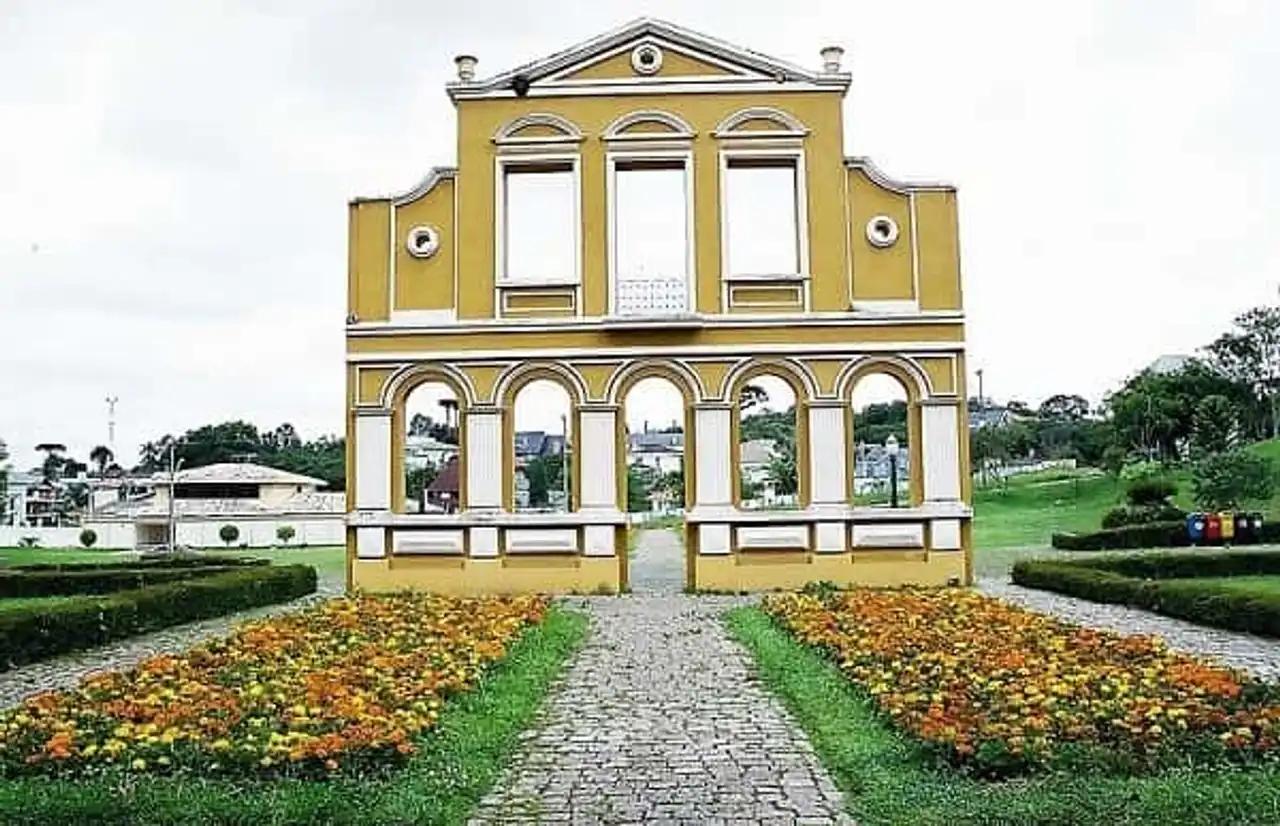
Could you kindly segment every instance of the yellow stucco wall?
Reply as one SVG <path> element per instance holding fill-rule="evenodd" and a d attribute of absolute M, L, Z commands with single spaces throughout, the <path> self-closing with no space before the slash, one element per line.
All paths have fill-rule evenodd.
<path fill-rule="evenodd" d="M 349 502 L 355 502 L 355 405 L 377 405 L 394 371 L 415 363 L 446 362 L 461 372 L 476 403 L 510 405 L 511 398 L 496 398 L 503 375 L 529 357 L 567 366 L 581 376 L 587 403 L 605 402 L 619 370 L 660 350 L 697 374 L 697 391 L 707 400 L 723 399 L 731 373 L 742 359 L 768 347 L 786 352 L 805 365 L 819 396 L 831 397 L 849 358 L 899 349 L 931 354 L 915 360 L 936 393 L 964 395 L 963 321 L 944 313 L 962 310 L 956 195 L 946 188 L 898 186 L 844 156 L 841 87 L 814 85 L 811 91 L 784 91 L 612 94 L 603 86 L 589 94 L 457 100 L 457 169 L 437 176 L 433 188 L 395 204 L 385 198 L 352 202 L 349 212 L 348 310 L 362 322 L 396 321 L 403 328 L 366 336 L 358 325 L 347 337 L 347 353 L 361 365 L 347 372 Z M 642 110 L 671 113 L 692 128 L 694 310 L 721 319 L 704 327 L 635 330 L 578 322 L 568 316 L 603 317 L 609 306 L 606 128 L 622 116 Z M 558 151 L 576 153 L 581 191 L 581 286 L 495 290 L 495 160 L 502 149 L 493 137 L 516 118 L 536 113 L 562 118 L 582 132 L 582 140 L 561 141 Z M 740 123 L 730 140 L 711 134 L 731 114 L 757 107 L 773 108 L 802 123 L 808 281 L 722 283 L 720 151 L 749 147 L 781 127 L 773 119 L 754 117 Z M 617 558 L 536 554 L 483 559 L 418 556 L 356 561 L 353 529 L 348 536 L 349 582 L 368 590 L 426 589 L 458 594 L 506 591 L 616 591 L 627 578 L 624 531 L 617 531 Z M 887 585 L 967 580 L 971 563 L 971 529 L 965 521 L 960 552 L 733 553 L 725 557 L 697 556 L 696 531 L 689 531 L 687 575 L 702 589 L 792 588 L 814 580 Z M 665 47 L 659 79 L 720 76 L 733 71 Z M 576 70 L 573 80 L 637 80 L 628 48 Z M 392 401 L 394 511 L 403 499 L 403 388 Z M 889 302 L 937 315 L 878 321 L 850 309 L 860 302 Z M 409 230 L 425 223 L 440 232 L 440 248 L 428 259 L 414 258 L 404 247 Z M 913 503 L 922 498 L 920 409 L 913 403 L 909 423 Z M 900 227 L 896 244 L 880 249 L 866 239 L 867 220 L 883 213 Z M 697 468 L 693 410 L 686 412 L 686 502 L 693 506 Z M 509 135 L 521 141 L 565 138 L 556 126 L 534 122 Z M 621 411 L 617 428 L 619 507 L 625 506 L 625 447 Z M 513 425 L 510 410 L 503 412 L 503 465 L 509 467 Z M 968 443 L 961 437 L 962 497 L 969 502 Z M 669 132 L 668 126 L 647 120 L 626 130 L 633 134 Z M 582 491 L 581 462 L 573 463 L 574 493 Z M 507 472 L 501 497 L 509 508 L 514 494 Z M 809 423 L 804 402 L 797 407 L 801 436 Z M 429 311 L 426 323 L 392 312 Z M 801 473 L 801 501 L 808 497 L 808 473 Z M 808 468 L 808 447 L 800 447 L 799 465 Z M 963 435 L 967 416 L 962 402 L 957 413 Z M 816 323 L 793 323 L 792 316 L 809 315 Z M 854 440 L 850 412 L 846 432 Z"/>
<path fill-rule="evenodd" d="M 394 294 L 396 310 L 441 310 L 453 308 L 455 302 L 454 291 L 454 180 L 442 180 L 428 193 L 418 200 L 394 210 L 395 225 L 395 275 Z M 411 229 L 420 225 L 433 226 L 440 234 L 440 244 L 436 252 L 427 259 L 411 256 L 405 242 Z"/>

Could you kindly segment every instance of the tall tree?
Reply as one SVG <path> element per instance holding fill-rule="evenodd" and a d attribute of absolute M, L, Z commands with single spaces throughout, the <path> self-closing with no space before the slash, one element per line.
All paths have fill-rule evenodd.
<path fill-rule="evenodd" d="M 1206 353 L 1212 365 L 1227 376 L 1251 387 L 1263 402 L 1268 413 L 1270 436 L 1280 438 L 1280 307 L 1263 306 L 1254 308 L 1234 318 L 1234 329 L 1225 333 L 1206 348 Z"/>
<path fill-rule="evenodd" d="M 90 451 L 89 456 L 90 461 L 96 465 L 99 476 L 105 475 L 108 468 L 114 459 L 114 455 L 110 448 L 103 445 L 97 445 Z"/>
<path fill-rule="evenodd" d="M 742 412 L 767 404 L 769 399 L 768 394 L 762 387 L 754 384 L 747 384 L 742 389 L 739 396 L 739 411 Z"/>
<path fill-rule="evenodd" d="M 1039 407 L 1038 415 L 1041 419 L 1074 421 L 1085 418 L 1089 414 L 1090 406 L 1087 400 L 1079 395 L 1071 394 L 1056 394 L 1047 398 Z"/>

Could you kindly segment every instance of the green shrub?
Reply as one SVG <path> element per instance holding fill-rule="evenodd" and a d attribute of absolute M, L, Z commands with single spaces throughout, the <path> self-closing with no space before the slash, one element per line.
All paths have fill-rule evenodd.
<path fill-rule="evenodd" d="M 1041 559 L 1016 562 L 1011 577 L 1016 584 L 1052 591 L 1096 602 L 1131 606 L 1204 625 L 1280 638 L 1280 594 L 1245 591 L 1210 581 L 1203 578 L 1280 573 L 1280 554 L 1272 552 L 1249 552 L 1245 553 L 1162 554 L 1122 557 L 1101 557 L 1087 562 Z"/>
<path fill-rule="evenodd" d="M 296 534 L 295 529 L 289 525 L 282 525 L 277 528 L 276 535 L 282 544 L 287 545 L 293 539 Z"/>
<path fill-rule="evenodd" d="M 163 568 L 179 568 L 202 567 L 213 565 L 228 567 L 245 567 L 270 565 L 270 559 L 254 557 L 193 554 L 174 554 L 147 559 L 123 561 L 72 563 L 35 563 L 13 566 L 3 569 L 9 571 L 66 571 L 137 570 L 149 570 Z"/>
<path fill-rule="evenodd" d="M 91 529 L 85 528 L 79 535 L 79 541 L 84 548 L 91 548 L 97 541 L 97 533 Z"/>
<path fill-rule="evenodd" d="M 1166 504 L 1171 498 L 1177 494 L 1177 485 L 1171 480 L 1157 476 L 1144 476 L 1133 480 L 1128 485 L 1126 491 L 1126 498 L 1129 504 L 1135 506 L 1161 506 Z"/>
<path fill-rule="evenodd" d="M 1141 525 L 1157 522 L 1167 522 L 1184 521 L 1187 513 L 1167 502 L 1154 505 L 1128 505 L 1116 507 L 1104 514 L 1101 525 L 1103 529 L 1109 529 L 1132 525 Z"/>
<path fill-rule="evenodd" d="M 101 597 L 86 596 L 48 605 L 35 605 L 0 613 L 0 670 L 72 651 L 94 647 L 116 640 L 188 622 L 220 616 L 247 609 L 291 600 L 316 591 L 317 575 L 311 566 L 281 566 L 247 567 L 207 577 L 150 586 Z"/>
<path fill-rule="evenodd" d="M 1271 459 L 1241 449 L 1229 452 L 1210 456 L 1197 463 L 1193 472 L 1194 499 L 1197 506 L 1209 511 L 1236 510 L 1249 503 L 1267 501 L 1275 490 L 1275 472 Z"/>
<path fill-rule="evenodd" d="M 219 538 L 223 541 L 225 545 L 229 546 L 239 538 L 240 533 L 238 527 L 232 524 L 225 524 L 219 530 Z"/>
<path fill-rule="evenodd" d="M 204 566 L 132 568 L 68 571 L 34 571 L 0 570 L 0 598 L 25 598 L 113 593 L 157 584 L 210 576 L 242 569 L 242 566 L 226 566 L 213 564 Z"/>
<path fill-rule="evenodd" d="M 1087 533 L 1054 533 L 1051 538 L 1052 547 L 1063 550 L 1086 551 L 1172 547 L 1184 547 L 1190 544 L 1185 521 L 1172 521 L 1129 525 Z"/>

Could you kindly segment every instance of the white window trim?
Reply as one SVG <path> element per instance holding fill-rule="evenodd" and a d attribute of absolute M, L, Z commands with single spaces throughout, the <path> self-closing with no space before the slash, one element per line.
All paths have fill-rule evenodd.
<path fill-rule="evenodd" d="M 694 183 L 695 173 L 693 149 L 689 147 L 678 149 L 658 149 L 647 146 L 611 147 L 606 154 L 607 252 L 608 304 L 607 315 L 616 315 L 617 271 L 617 230 L 616 185 L 617 167 L 620 162 L 651 161 L 679 161 L 683 164 L 685 176 L 686 280 L 686 313 L 696 313 L 697 283 Z"/>
<path fill-rule="evenodd" d="M 501 292 L 508 289 L 531 288 L 572 287 L 575 291 L 575 306 L 581 313 L 583 254 L 581 162 L 579 153 L 529 153 L 517 155 L 500 155 L 495 158 L 494 204 L 495 250 L 494 266 L 495 302 L 497 307 L 503 307 Z M 574 192 L 574 274 L 557 280 L 538 282 L 511 280 L 506 277 L 506 251 L 507 213 L 505 200 L 507 168 L 542 164 L 545 163 L 566 163 L 570 165 Z"/>
<path fill-rule="evenodd" d="M 729 285 L 736 282 L 785 281 L 803 282 L 804 312 L 810 309 L 810 286 L 809 227 L 807 205 L 807 169 L 804 148 L 762 146 L 754 148 L 721 148 L 719 155 L 719 208 L 721 255 L 721 313 L 728 313 L 730 304 Z M 730 160 L 761 160 L 792 159 L 796 166 L 796 190 L 797 206 L 796 213 L 799 273 L 731 273 L 729 269 L 728 241 L 729 206 L 727 194 Z"/>

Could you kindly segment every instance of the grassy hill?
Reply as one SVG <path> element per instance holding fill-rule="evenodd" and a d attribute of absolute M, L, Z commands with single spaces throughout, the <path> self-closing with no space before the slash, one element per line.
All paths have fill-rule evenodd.
<path fill-rule="evenodd" d="M 1072 472 L 1058 471 L 1011 478 L 1005 488 L 991 487 L 974 491 L 974 529 L 975 547 L 982 549 L 1046 547 L 1053 532 L 1097 530 L 1106 511 L 1123 501 L 1124 485 L 1096 471 L 1081 470 Z M 1184 469 L 1171 474 L 1180 489 L 1174 503 L 1186 510 L 1193 510 L 1191 473 Z M 1280 439 L 1250 445 L 1249 450 L 1270 458 L 1280 467 Z M 1277 496 L 1260 508 L 1266 515 L 1280 514 L 1280 491 Z"/>

